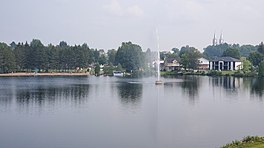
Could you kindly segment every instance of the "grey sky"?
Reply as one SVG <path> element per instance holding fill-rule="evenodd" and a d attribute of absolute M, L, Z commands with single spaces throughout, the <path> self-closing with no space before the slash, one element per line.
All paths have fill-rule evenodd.
<path fill-rule="evenodd" d="M 140 45 L 145 51 L 148 47 L 155 51 L 157 46 L 156 40 L 155 29 L 158 26 L 160 37 L 160 46 L 162 50 L 169 50 L 174 47 L 180 48 L 181 46 L 188 45 L 196 47 L 201 50 L 212 42 L 214 31 L 218 37 L 223 31 L 225 41 L 229 43 L 250 44 L 259 44 L 264 38 L 264 17 L 263 0 L 99 0 L 1 0 L 1 4 L 0 15 L 1 19 L 0 28 L 0 41 L 10 43 L 14 41 L 30 42 L 33 38 L 40 39 L 46 46 L 48 43 L 57 44 L 61 41 L 66 41 L 69 45 L 86 43 L 93 48 L 105 49 L 118 48 L 123 41 L 130 41 Z"/>

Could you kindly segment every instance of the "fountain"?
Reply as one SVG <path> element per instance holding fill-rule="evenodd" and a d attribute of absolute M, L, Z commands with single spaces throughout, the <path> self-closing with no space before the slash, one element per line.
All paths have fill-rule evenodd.
<path fill-rule="evenodd" d="M 157 75 L 158 79 L 159 80 L 155 81 L 156 86 L 157 85 L 161 85 L 162 83 L 162 81 L 160 79 L 160 51 L 159 38 L 158 29 L 156 28 L 157 43 L 157 73 L 158 77 Z"/>

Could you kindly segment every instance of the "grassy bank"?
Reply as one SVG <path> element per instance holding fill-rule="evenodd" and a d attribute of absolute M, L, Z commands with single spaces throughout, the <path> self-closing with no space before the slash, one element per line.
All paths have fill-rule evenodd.
<path fill-rule="evenodd" d="M 227 144 L 224 146 L 220 148 L 264 148 L 264 137 L 254 136 L 249 136 L 247 137 L 246 137 L 240 141 L 237 140 L 232 142 L 233 143 Z"/>
<path fill-rule="evenodd" d="M 227 76 L 244 77 L 256 77 L 257 75 L 257 73 L 255 72 L 251 72 L 245 73 L 241 71 L 162 71 L 161 74 L 162 76 L 171 75 L 197 75 L 214 76 Z"/>

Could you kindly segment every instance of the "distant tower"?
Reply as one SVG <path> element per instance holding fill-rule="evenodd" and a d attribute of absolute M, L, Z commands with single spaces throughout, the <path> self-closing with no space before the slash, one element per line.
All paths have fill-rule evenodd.
<path fill-rule="evenodd" d="M 222 32 L 219 40 L 219 44 L 223 44 L 224 43 L 223 34 Z"/>
<path fill-rule="evenodd" d="M 213 45 L 214 46 L 218 45 L 217 44 L 217 39 L 215 34 L 214 32 Z"/>

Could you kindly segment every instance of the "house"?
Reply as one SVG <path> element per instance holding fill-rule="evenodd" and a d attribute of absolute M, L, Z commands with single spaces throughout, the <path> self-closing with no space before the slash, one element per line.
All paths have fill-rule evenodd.
<path fill-rule="evenodd" d="M 204 58 L 199 58 L 198 61 L 199 61 L 198 70 L 208 70 L 209 68 L 209 60 L 208 60 Z"/>
<path fill-rule="evenodd" d="M 166 59 L 165 60 L 164 65 L 164 69 L 165 71 L 169 71 L 180 70 L 181 69 L 181 65 L 180 64 L 176 58 L 168 58 Z"/>
<path fill-rule="evenodd" d="M 160 69 L 162 71 L 164 71 L 165 67 L 164 69 L 164 61 L 162 60 L 159 61 Z M 153 68 L 157 69 L 158 63 L 158 61 L 156 60 L 152 62 L 152 68 Z M 148 64 L 148 67 L 150 67 L 150 64 Z"/>
<path fill-rule="evenodd" d="M 209 69 L 212 70 L 216 70 L 220 71 L 231 70 L 231 71 L 235 70 L 239 70 L 243 68 L 242 61 L 239 60 L 231 57 L 220 57 L 213 60 L 210 60 L 209 65 Z"/>

